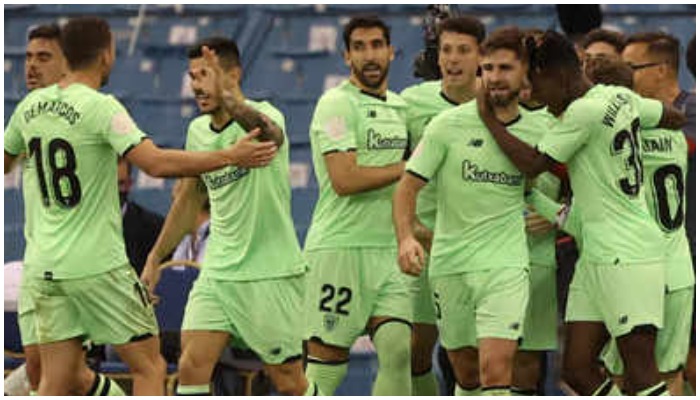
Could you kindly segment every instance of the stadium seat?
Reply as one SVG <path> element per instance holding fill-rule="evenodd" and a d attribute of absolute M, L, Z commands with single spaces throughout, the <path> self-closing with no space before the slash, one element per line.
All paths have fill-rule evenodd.
<path fill-rule="evenodd" d="M 296 145 L 310 145 L 309 131 L 312 115 L 318 98 L 314 97 L 301 95 L 297 96 L 289 95 L 291 96 L 278 96 L 271 102 L 285 115 L 286 127 L 286 132 L 291 144 Z"/>

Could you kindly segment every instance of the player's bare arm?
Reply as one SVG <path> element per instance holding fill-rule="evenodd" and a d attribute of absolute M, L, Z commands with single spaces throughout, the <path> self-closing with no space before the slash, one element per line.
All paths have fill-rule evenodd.
<path fill-rule="evenodd" d="M 266 115 L 245 104 L 245 100 L 240 90 L 234 90 L 238 85 L 233 80 L 230 74 L 225 74 L 214 51 L 204 46 L 202 50 L 203 57 L 214 75 L 219 96 L 221 96 L 222 103 L 227 113 L 247 131 L 259 128 L 261 132 L 259 138 L 262 141 L 273 141 L 279 148 L 284 142 L 284 135 L 281 128 Z"/>
<path fill-rule="evenodd" d="M 346 152 L 332 152 L 324 155 L 324 160 L 326 165 L 333 189 L 340 196 L 347 196 L 381 188 L 394 183 L 399 180 L 403 172 L 405 163 L 403 162 L 396 163 L 381 167 L 371 167 L 358 165 L 357 160 L 357 155 L 355 151 L 348 151 Z"/>
<path fill-rule="evenodd" d="M 422 245 L 416 238 L 414 230 L 416 222 L 416 205 L 418 193 L 428 183 L 422 179 L 415 176 L 409 172 L 402 175 L 393 197 L 393 216 L 394 226 L 399 247 L 399 252 L 398 261 L 402 271 L 407 274 L 415 276 L 419 276 L 425 264 L 425 252 Z"/>
<path fill-rule="evenodd" d="M 4 155 L 4 174 L 7 174 L 11 172 L 14 166 L 17 156 L 9 154 L 5 150 Z"/>
<path fill-rule="evenodd" d="M 202 208 L 207 199 L 206 188 L 200 178 L 182 178 L 180 187 L 176 194 L 157 240 L 149 254 L 140 279 L 146 284 L 153 295 L 160 275 L 158 267 L 164 258 L 173 251 L 187 233 L 192 231 L 198 213 Z"/>
<path fill-rule="evenodd" d="M 477 98 L 479 114 L 483 122 L 494 138 L 502 150 L 519 170 L 529 178 L 533 178 L 545 171 L 554 169 L 556 162 L 546 155 L 541 153 L 509 132 L 502 123 L 498 120 L 490 103 L 486 98 L 486 92 L 481 88 L 478 92 Z"/>
<path fill-rule="evenodd" d="M 268 164 L 274 157 L 277 147 L 273 142 L 258 142 L 254 140 L 261 133 L 258 128 L 245 136 L 226 149 L 207 152 L 192 152 L 170 149 L 159 149 L 151 140 L 145 140 L 128 152 L 125 157 L 149 175 L 159 177 L 174 177 L 187 176 L 194 177 L 206 172 L 219 169 L 232 165 L 242 168 L 251 168 L 262 167 Z"/>

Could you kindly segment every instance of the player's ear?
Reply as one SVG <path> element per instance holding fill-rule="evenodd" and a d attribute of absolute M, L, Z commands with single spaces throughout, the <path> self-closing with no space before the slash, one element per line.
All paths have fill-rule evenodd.
<path fill-rule="evenodd" d="M 343 54 L 344 58 L 344 63 L 345 61 L 346 66 L 350 67 L 351 65 L 350 54 L 348 50 L 344 50 Z"/>
<path fill-rule="evenodd" d="M 392 61 L 394 60 L 395 56 L 395 50 L 393 45 L 389 45 L 389 60 Z"/>
<path fill-rule="evenodd" d="M 235 83 L 236 82 L 239 86 L 242 80 L 242 68 L 240 67 L 234 67 L 228 72 Z"/>

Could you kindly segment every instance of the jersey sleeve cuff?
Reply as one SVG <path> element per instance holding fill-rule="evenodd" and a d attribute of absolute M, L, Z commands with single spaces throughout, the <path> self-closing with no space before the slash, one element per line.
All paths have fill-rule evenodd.
<path fill-rule="evenodd" d="M 334 149 L 330 149 L 323 152 L 322 153 L 323 156 L 330 154 L 336 153 L 347 152 L 353 152 L 357 151 L 357 149 L 353 147 L 349 147 L 351 148 L 340 149 L 338 148 Z"/>
<path fill-rule="evenodd" d="M 426 177 L 420 174 L 419 173 L 409 169 L 407 169 L 406 172 L 427 183 L 429 182 L 429 178 Z"/>
<path fill-rule="evenodd" d="M 125 158 L 128 153 L 144 141 L 150 139 L 148 136 L 143 136 L 139 142 L 131 145 L 124 150 L 121 154 L 120 157 Z"/>

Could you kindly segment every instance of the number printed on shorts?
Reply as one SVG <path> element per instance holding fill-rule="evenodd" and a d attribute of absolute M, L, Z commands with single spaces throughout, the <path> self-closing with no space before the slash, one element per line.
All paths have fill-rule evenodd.
<path fill-rule="evenodd" d="M 436 292 L 433 293 L 435 309 L 436 317 L 437 319 L 441 319 L 441 308 L 439 302 L 439 294 Z"/>
<path fill-rule="evenodd" d="M 332 284 L 324 284 L 321 289 L 322 294 L 319 306 L 319 310 L 326 312 L 334 312 L 341 315 L 349 315 L 349 311 L 346 307 L 350 302 L 352 298 L 352 290 L 344 286 L 336 289 Z M 331 305 L 336 298 L 335 309 Z"/>

